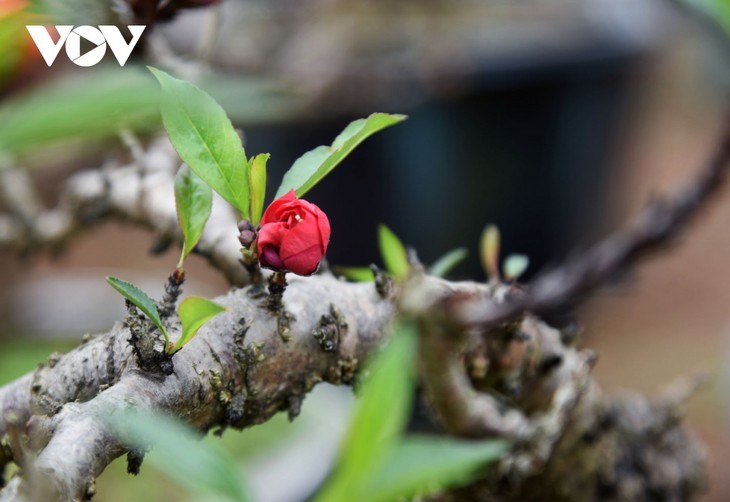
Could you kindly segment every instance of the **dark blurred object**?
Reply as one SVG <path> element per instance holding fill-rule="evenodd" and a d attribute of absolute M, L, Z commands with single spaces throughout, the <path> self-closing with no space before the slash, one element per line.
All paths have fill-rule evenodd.
<path fill-rule="evenodd" d="M 273 128 L 246 128 L 248 150 L 272 152 L 270 180 L 276 181 L 301 153 L 330 142 L 349 120 L 377 111 L 408 113 L 411 119 L 366 141 L 331 178 L 309 196 L 331 215 L 334 236 L 328 259 L 335 264 L 360 265 L 379 260 L 374 237 L 377 223 L 385 222 L 428 263 L 452 248 L 466 245 L 475 250 L 482 227 L 492 221 L 503 229 L 505 252 L 526 252 L 531 258 L 533 272 L 544 264 L 561 258 L 578 244 L 587 244 L 604 232 L 605 185 L 635 66 L 658 38 L 666 12 L 655 2 L 610 2 L 529 2 L 516 8 L 499 2 L 427 2 L 420 7 L 409 1 L 389 9 L 354 1 L 314 3 L 271 16 L 283 25 L 296 16 L 301 22 L 269 53 L 268 70 L 311 90 L 310 115 L 299 123 Z M 472 277 L 480 277 L 479 260 L 472 259 L 458 270 Z M 248 65 L 252 61 L 226 53 L 230 64 Z M 376 20 L 378 8 L 382 9 L 380 25 Z"/>
<path fill-rule="evenodd" d="M 208 7 L 220 2 L 218 0 L 127 0 L 135 16 L 135 22 L 146 25 L 150 27 L 158 22 L 171 20 L 177 13 L 181 9 Z"/>

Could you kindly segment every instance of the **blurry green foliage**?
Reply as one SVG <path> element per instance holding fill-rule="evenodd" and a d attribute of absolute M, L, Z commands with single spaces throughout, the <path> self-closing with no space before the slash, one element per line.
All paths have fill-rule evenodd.
<path fill-rule="evenodd" d="M 356 282 L 370 282 L 374 280 L 374 274 L 371 268 L 354 266 L 350 267 L 344 266 L 335 266 L 334 270 L 337 274 L 341 275 L 350 280 Z"/>
<path fill-rule="evenodd" d="M 0 102 L 0 152 L 16 156 L 32 153 L 38 150 L 71 142 L 84 141 L 84 149 L 89 152 L 93 146 L 89 141 L 97 141 L 116 137 L 122 128 L 143 134 L 156 131 L 161 125 L 159 110 L 159 87 L 146 69 L 129 63 L 122 68 L 115 64 L 103 65 L 56 77 L 42 60 L 38 64 L 54 78 L 7 97 Z M 283 88 L 261 79 L 214 74 L 200 78 L 200 83 L 226 110 L 233 121 L 246 124 L 278 121 L 296 114 L 298 109 L 291 95 Z M 5 33 L 0 24 L 0 39 Z M 0 57 L 4 49 L 0 42 Z"/>
<path fill-rule="evenodd" d="M 161 414 L 149 415 L 138 414 L 131 409 L 125 412 L 109 415 L 108 420 L 124 444 L 132 445 L 141 450 L 145 450 L 152 446 L 158 454 L 148 459 L 149 463 L 189 489 L 209 495 L 223 496 L 228 500 L 243 502 L 250 500 L 243 477 L 236 469 L 234 459 L 216 443 L 200 441 L 201 437 L 176 419 Z"/>
<path fill-rule="evenodd" d="M 30 340 L 23 334 L 6 333 L 13 341 L 0 343 L 0 386 L 5 384 L 36 368 L 39 363 L 45 362 L 50 354 L 57 351 L 62 352 L 70 349 L 78 344 L 78 340 L 74 342 L 66 340 Z"/>
<path fill-rule="evenodd" d="M 506 450 L 506 443 L 498 441 L 466 441 L 447 438 L 402 436 L 412 407 L 418 335 L 415 324 L 401 320 L 396 326 L 386 347 L 368 366 L 366 372 L 371 378 L 365 383 L 333 474 L 316 498 L 316 502 L 386 502 L 433 492 L 443 488 L 466 483 L 475 478 L 486 463 L 497 459 Z"/>
<path fill-rule="evenodd" d="M 0 151 L 9 154 L 22 154 L 32 150 L 75 139 L 98 139 L 116 135 L 120 129 L 151 130 L 158 126 L 158 91 L 153 79 L 138 68 L 128 66 L 124 68 L 99 67 L 90 72 L 53 80 L 28 92 L 4 101 L 0 106 Z"/>
<path fill-rule="evenodd" d="M 483 268 L 490 280 L 500 280 L 499 264 L 499 260 L 501 241 L 501 233 L 496 225 L 491 224 L 486 226 L 482 233 L 480 241 L 480 257 Z"/>
<path fill-rule="evenodd" d="M 463 261 L 468 255 L 468 250 L 462 246 L 461 248 L 457 248 L 448 252 L 435 261 L 428 269 L 429 274 L 439 277 L 443 277 L 451 271 Z"/>
<path fill-rule="evenodd" d="M 503 275 L 506 281 L 510 281 L 517 280 L 527 269 L 529 265 L 529 256 L 522 254 L 510 254 L 503 260 Z"/>
<path fill-rule="evenodd" d="M 378 240 L 380 253 L 387 271 L 396 279 L 404 279 L 408 274 L 410 267 L 408 260 L 406 248 L 394 232 L 382 223 L 378 228 Z"/>
<path fill-rule="evenodd" d="M 416 496 L 420 494 L 432 492 L 446 487 L 464 485 L 477 478 L 486 463 L 498 459 L 506 450 L 506 443 L 499 441 L 472 441 L 447 438 L 420 436 L 407 436 L 392 452 L 373 474 L 368 484 L 366 498 L 361 499 L 370 502 L 390 502 Z"/>

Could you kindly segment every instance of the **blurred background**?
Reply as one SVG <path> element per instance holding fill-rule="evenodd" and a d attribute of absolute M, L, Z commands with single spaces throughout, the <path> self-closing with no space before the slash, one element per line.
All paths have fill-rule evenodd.
<path fill-rule="evenodd" d="M 727 108 L 730 71 L 730 2 L 724 0 L 399 1 L 331 0 L 172 0 L 158 4 L 155 0 L 0 0 L 0 169 L 27 168 L 45 205 L 53 207 L 63 180 L 77 170 L 97 167 L 126 152 L 119 130 L 134 134 L 144 145 L 160 128 L 156 84 L 143 65 L 160 66 L 210 91 L 243 132 L 248 154 L 270 152 L 269 191 L 272 195 L 282 175 L 301 153 L 331 141 L 348 122 L 376 111 L 409 114 L 409 120 L 366 141 L 309 198 L 328 212 L 334 230 L 328 258 L 332 265 L 377 264 L 376 224 L 385 222 L 428 263 L 454 247 L 467 246 L 471 256 L 453 273 L 455 278 L 483 280 L 476 244 L 487 222 L 501 228 L 504 253 L 525 252 L 532 259 L 527 277 L 627 223 L 654 194 L 671 193 L 701 167 L 711 153 Z M 730 190 L 725 190 L 675 247 L 579 307 L 584 344 L 600 354 L 595 377 L 609 392 L 630 389 L 651 394 L 681 375 L 701 368 L 711 373 L 711 383 L 689 403 L 688 422 L 711 450 L 711 489 L 706 500 L 730 499 L 730 438 L 727 413 L 730 360 Z M 74 347 L 84 333 L 104 331 L 123 317 L 123 304 L 102 278 L 119 275 L 158 295 L 179 251 L 150 256 L 154 236 L 130 224 L 111 221 L 79 235 L 60 250 L 0 250 L 0 385 L 30 370 L 53 351 Z M 302 418 L 290 426 L 283 417 L 245 433 L 227 432 L 223 443 L 240 458 L 258 500 L 297 501 L 321 481 L 345 424 L 352 399 L 348 390 L 323 388 L 307 399 Z M 147 25 L 144 37 L 123 69 L 109 53 L 102 64 L 89 68 L 75 66 L 62 50 L 52 67 L 46 66 L 23 27 L 28 24 Z M 148 469 L 128 480 L 120 461 L 99 479 L 97 501 L 158 500 L 184 496 L 181 489 Z M 215 296 L 228 290 L 225 281 L 199 258 L 190 259 L 186 292 Z M 322 457 L 312 463 L 313 444 Z"/>

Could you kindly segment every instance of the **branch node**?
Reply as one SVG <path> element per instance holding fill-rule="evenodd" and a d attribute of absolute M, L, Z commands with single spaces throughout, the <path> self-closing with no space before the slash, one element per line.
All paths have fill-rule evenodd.
<path fill-rule="evenodd" d="M 296 417 L 298 417 L 301 411 L 301 407 L 303 402 L 303 398 L 301 395 L 293 394 L 289 396 L 288 401 L 287 413 L 289 422 L 293 422 Z"/>
<path fill-rule="evenodd" d="M 235 428 L 241 428 L 245 425 L 244 420 L 246 412 L 245 407 L 247 396 L 246 392 L 239 392 L 241 393 L 234 394 L 231 399 L 226 408 L 225 417 L 225 423 Z"/>
<path fill-rule="evenodd" d="M 296 321 L 296 317 L 292 314 L 285 310 L 283 310 L 278 313 L 277 318 L 277 332 L 281 340 L 286 343 L 292 340 L 291 332 L 291 325 Z"/>
<path fill-rule="evenodd" d="M 353 356 L 347 356 L 339 359 L 335 366 L 331 367 L 326 376 L 328 382 L 337 385 L 351 385 L 356 393 L 356 377 L 359 364 L 359 360 Z"/>
<path fill-rule="evenodd" d="M 124 300 L 128 313 L 125 321 L 130 333 L 130 337 L 128 341 L 132 347 L 138 364 L 142 370 L 150 372 L 160 372 L 167 377 L 174 372 L 174 365 L 172 360 L 172 356 L 157 348 L 158 342 L 158 337 L 153 336 L 152 328 L 146 317 L 140 315 L 135 305 L 128 300 Z"/>
<path fill-rule="evenodd" d="M 244 354 L 245 362 L 248 368 L 252 368 L 257 364 L 265 360 L 265 355 L 262 349 L 263 348 L 263 344 L 259 342 L 251 342 L 244 350 Z"/>
<path fill-rule="evenodd" d="M 337 352 L 341 338 L 346 334 L 348 326 L 347 322 L 343 314 L 334 304 L 330 304 L 330 310 L 329 314 L 322 315 L 317 327 L 313 332 L 313 337 L 316 339 L 323 351 L 328 352 Z"/>
<path fill-rule="evenodd" d="M 88 482 L 84 491 L 85 496 L 85 500 L 91 500 L 94 496 L 96 493 L 96 487 L 95 480 L 94 478 L 90 478 Z"/>
<path fill-rule="evenodd" d="M 375 279 L 375 290 L 382 299 L 389 299 L 393 296 L 394 286 L 392 278 L 383 271 L 375 264 L 371 264 L 370 268 L 373 272 Z"/>

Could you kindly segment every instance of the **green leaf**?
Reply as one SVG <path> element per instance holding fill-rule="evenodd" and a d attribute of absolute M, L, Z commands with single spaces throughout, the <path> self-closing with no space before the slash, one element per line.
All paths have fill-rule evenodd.
<path fill-rule="evenodd" d="M 462 486 L 477 478 L 485 464 L 499 458 L 507 449 L 506 443 L 501 441 L 481 441 L 477 442 L 453 439 L 421 436 L 406 437 L 389 455 L 370 479 L 361 499 L 376 502 L 387 502 L 402 498 L 410 500 L 414 495 L 424 495 L 441 489 Z"/>
<path fill-rule="evenodd" d="M 352 281 L 359 282 L 369 282 L 374 280 L 374 275 L 372 269 L 368 267 L 346 267 L 338 266 L 334 268 L 335 272 L 343 276 Z"/>
<path fill-rule="evenodd" d="M 247 170 L 247 159 L 239 137 L 225 113 L 212 97 L 192 84 L 172 77 L 163 71 L 148 67 L 161 84 L 162 92 L 160 106 L 164 125 L 176 150 L 185 163 L 227 201 L 240 211 L 245 219 L 250 219 L 249 208 L 249 182 Z"/>
<path fill-rule="evenodd" d="M 0 150 L 10 154 L 34 153 L 42 149 L 75 141 L 83 142 L 84 151 L 90 151 L 92 140 L 115 137 L 120 129 L 125 128 L 136 131 L 149 131 L 159 126 L 158 91 L 153 79 L 139 68 L 128 65 L 122 69 L 117 66 L 113 68 L 101 66 L 97 68 L 88 68 L 81 74 L 54 79 L 17 96 L 3 100 L 0 106 Z"/>
<path fill-rule="evenodd" d="M 413 368 L 415 360 L 417 338 L 415 327 L 409 323 L 401 322 L 394 331 L 388 346 L 383 350 L 369 366 L 371 377 L 365 384 L 342 448 L 335 474 L 316 499 L 321 502 L 340 502 L 346 500 L 354 500 L 351 495 L 360 491 L 366 484 L 372 473 L 378 470 L 402 432 L 411 409 L 413 389 Z"/>
<path fill-rule="evenodd" d="M 490 223 L 484 230 L 481 237 L 480 246 L 480 254 L 482 265 L 489 279 L 494 280 L 500 280 L 498 261 L 499 263 L 500 243 L 500 233 L 498 227 Z"/>
<path fill-rule="evenodd" d="M 527 269 L 529 265 L 529 257 L 523 254 L 511 254 L 504 259 L 503 266 L 503 274 L 506 280 L 510 281 L 513 280 L 517 280 Z"/>
<path fill-rule="evenodd" d="M 184 246 L 178 267 L 182 268 L 183 262 L 199 241 L 206 223 L 211 213 L 212 205 L 212 192 L 210 187 L 184 163 L 175 178 L 174 190 L 178 220 L 184 236 Z"/>
<path fill-rule="evenodd" d="M 328 174 L 363 141 L 374 133 L 405 120 L 407 116 L 381 113 L 375 113 L 364 119 L 359 119 L 349 124 L 337 137 L 331 146 L 320 146 L 300 157 L 285 174 L 276 194 L 277 199 L 293 188 L 296 192 L 297 197 L 301 197 L 310 190 Z"/>
<path fill-rule="evenodd" d="M 448 273 L 466 258 L 468 254 L 468 249 L 461 247 L 448 252 L 441 257 L 428 268 L 428 273 L 434 276 L 443 277 Z"/>
<path fill-rule="evenodd" d="M 105 279 L 110 285 L 143 312 L 160 330 L 169 344 L 169 337 L 167 332 L 163 325 L 156 306 L 155 302 L 144 292 L 131 283 L 122 280 L 115 277 L 110 276 Z"/>
<path fill-rule="evenodd" d="M 380 253 L 387 270 L 394 277 L 398 279 L 404 279 L 407 275 L 410 268 L 405 247 L 397 236 L 385 225 L 381 224 L 378 228 L 378 236 Z"/>
<path fill-rule="evenodd" d="M 140 450 L 146 450 L 152 445 L 155 453 L 145 458 L 145 464 L 150 463 L 155 467 L 188 488 L 209 496 L 221 496 L 228 500 L 240 502 L 250 501 L 241 474 L 235 469 L 236 461 L 217 445 L 213 443 L 201 441 L 197 433 L 177 420 L 165 415 L 155 414 L 142 415 L 127 410 L 121 413 L 115 413 L 106 418 L 110 425 L 122 442 Z"/>
<path fill-rule="evenodd" d="M 250 162 L 249 173 L 250 199 L 250 209 L 251 222 L 254 226 L 259 223 L 263 212 L 264 206 L 266 189 L 267 163 L 270 157 L 269 153 L 256 155 Z"/>
<path fill-rule="evenodd" d="M 191 340 L 205 323 L 218 314 L 227 310 L 226 308 L 216 303 L 201 297 L 191 296 L 184 299 L 178 308 L 178 312 L 182 325 L 182 334 L 168 353 L 174 353 Z"/>
<path fill-rule="evenodd" d="M 413 385 L 413 366 L 415 361 L 417 338 L 415 326 L 409 323 L 403 322 L 393 332 L 390 342 L 368 367 L 371 377 L 364 385 L 343 449 L 343 462 L 353 468 L 356 472 L 378 463 L 382 454 L 402 432 L 411 409 Z"/>

